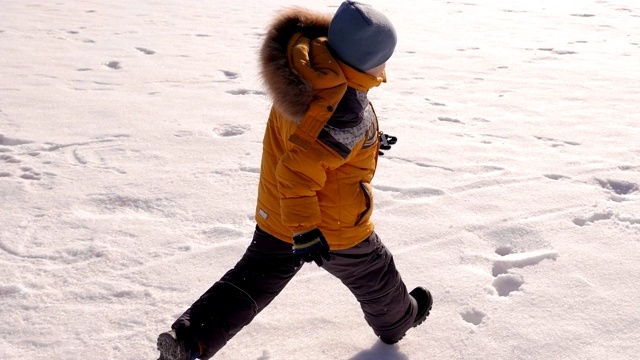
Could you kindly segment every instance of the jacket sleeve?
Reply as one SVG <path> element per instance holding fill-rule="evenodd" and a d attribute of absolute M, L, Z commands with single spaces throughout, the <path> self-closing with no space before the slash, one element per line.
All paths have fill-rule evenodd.
<path fill-rule="evenodd" d="M 305 150 L 295 146 L 280 159 L 276 169 L 276 175 L 280 200 L 281 217 L 283 224 L 291 228 L 294 233 L 317 227 L 321 221 L 320 207 L 316 193 L 324 187 L 327 177 L 327 171 L 334 169 L 343 164 L 345 160 L 335 152 L 327 148 L 318 141 Z"/>

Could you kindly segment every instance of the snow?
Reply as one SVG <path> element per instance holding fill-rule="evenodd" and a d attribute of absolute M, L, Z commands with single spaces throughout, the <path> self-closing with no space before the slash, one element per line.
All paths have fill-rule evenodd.
<path fill-rule="evenodd" d="M 307 265 L 276 300 L 218 354 L 215 359 L 352 359 L 635 359 L 640 351 L 640 164 L 640 7 L 634 0 L 585 1 L 378 1 L 369 2 L 389 15 L 399 32 L 398 49 L 388 64 L 388 83 L 370 92 L 384 131 L 398 137 L 398 144 L 380 158 L 375 180 L 377 231 L 391 250 L 407 286 L 426 285 L 436 297 L 431 316 L 397 345 L 388 347 L 375 339 L 350 292 L 320 268 Z M 240 258 L 251 237 L 263 131 L 270 104 L 257 73 L 257 52 L 266 27 L 278 10 L 294 1 L 121 1 L 36 1 L 4 0 L 0 6 L 0 320 L 0 359 L 156 359 L 155 339 L 180 313 Z M 333 13 L 340 1 L 320 0 L 306 7 Z"/>

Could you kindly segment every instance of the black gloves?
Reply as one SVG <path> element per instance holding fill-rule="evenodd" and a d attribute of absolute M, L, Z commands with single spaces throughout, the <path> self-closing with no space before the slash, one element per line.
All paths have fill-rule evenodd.
<path fill-rule="evenodd" d="M 379 155 L 384 155 L 384 153 L 380 150 L 390 150 L 392 145 L 396 144 L 397 140 L 397 137 L 396 137 L 380 132 L 380 146 Z"/>
<path fill-rule="evenodd" d="M 314 261 L 319 266 L 323 266 L 323 259 L 328 262 L 330 259 L 329 247 L 325 238 L 321 231 L 316 228 L 304 233 L 293 236 L 293 253 L 294 267 L 299 268 L 301 264 L 301 261 L 308 262 Z"/>

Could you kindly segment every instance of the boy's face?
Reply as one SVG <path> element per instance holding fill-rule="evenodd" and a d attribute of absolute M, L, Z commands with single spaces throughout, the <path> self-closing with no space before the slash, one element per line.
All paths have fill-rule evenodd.
<path fill-rule="evenodd" d="M 386 66 L 386 63 L 384 63 L 374 68 L 367 71 L 365 72 L 375 77 L 380 77 L 384 71 Z"/>

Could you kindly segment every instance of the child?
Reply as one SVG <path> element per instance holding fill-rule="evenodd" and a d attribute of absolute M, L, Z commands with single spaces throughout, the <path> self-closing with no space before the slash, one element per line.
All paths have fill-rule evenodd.
<path fill-rule="evenodd" d="M 265 131 L 256 214 L 257 226 L 251 243 L 235 267 L 231 269 L 174 322 L 172 330 L 159 335 L 160 360 L 209 359 L 274 299 L 284 288 L 304 263 L 313 261 L 343 282 L 358 300 L 368 324 L 384 343 L 393 344 L 399 341 L 409 329 L 422 323 L 429 314 L 432 304 L 431 294 L 421 286 L 408 292 L 396 268 L 391 254 L 375 233 L 371 216 L 373 205 L 371 182 L 376 168 L 381 134 L 378 130 L 377 117 L 367 98 L 368 90 L 386 81 L 384 68 L 396 45 L 396 32 L 387 17 L 370 6 L 359 2 L 344 1 L 332 18 L 300 7 L 284 11 L 270 27 L 260 53 L 261 73 L 274 102 Z M 316 303 L 300 304 L 313 310 Z"/>

